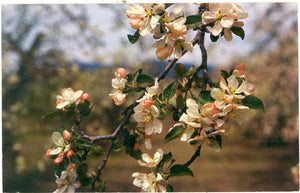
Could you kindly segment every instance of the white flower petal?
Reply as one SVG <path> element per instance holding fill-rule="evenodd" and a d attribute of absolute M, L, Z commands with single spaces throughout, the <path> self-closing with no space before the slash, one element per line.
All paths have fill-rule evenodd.
<path fill-rule="evenodd" d="M 190 140 L 190 138 L 194 132 L 195 131 L 194 128 L 190 127 L 187 127 L 183 133 L 180 139 L 182 141 L 187 141 L 189 138 Z"/>
<path fill-rule="evenodd" d="M 55 131 L 56 132 L 53 132 L 51 137 L 53 142 L 56 144 L 54 145 L 61 146 L 64 144 L 64 138 L 63 137 L 59 132 Z"/>

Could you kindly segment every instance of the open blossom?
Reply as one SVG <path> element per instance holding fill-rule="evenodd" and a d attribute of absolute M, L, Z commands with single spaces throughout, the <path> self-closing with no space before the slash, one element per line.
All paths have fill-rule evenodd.
<path fill-rule="evenodd" d="M 241 27 L 244 25 L 243 22 L 237 21 L 239 19 L 243 19 L 247 17 L 248 15 L 246 12 L 245 14 L 243 10 L 238 4 L 234 3 L 210 3 L 209 6 L 209 11 L 205 11 L 202 15 L 202 20 L 204 24 L 215 22 L 211 32 L 214 36 L 218 36 L 222 31 L 224 28 L 224 36 L 226 40 L 230 41 L 232 38 L 232 36 L 230 28 L 233 26 L 237 27 Z"/>
<path fill-rule="evenodd" d="M 162 16 L 160 14 L 164 12 L 165 8 L 165 4 L 164 3 L 154 4 L 145 3 L 138 5 L 134 4 L 130 4 L 129 6 L 129 10 L 126 11 L 127 16 L 129 19 L 129 23 L 134 29 L 138 29 L 140 34 L 144 36 L 149 32 L 155 29 L 159 20 Z"/>
<path fill-rule="evenodd" d="M 238 81 L 234 75 L 231 75 L 228 79 L 227 77 L 227 82 L 223 79 L 220 83 L 220 87 L 222 88 L 213 88 L 211 91 L 211 95 L 215 100 L 216 107 L 219 109 L 222 109 L 225 114 L 229 112 L 234 109 L 249 109 L 248 107 L 244 106 L 238 104 L 244 97 L 251 94 L 249 90 L 249 86 L 250 84 L 246 81 L 244 79 L 240 86 Z"/>
<path fill-rule="evenodd" d="M 162 149 L 158 149 L 154 155 L 154 156 L 152 159 L 147 153 L 143 153 L 142 156 L 143 161 L 139 160 L 138 159 L 138 164 L 141 166 L 152 167 L 156 167 L 157 164 L 162 160 L 163 156 L 163 151 Z"/>
<path fill-rule="evenodd" d="M 111 94 L 108 95 L 111 96 L 115 104 L 115 105 L 119 106 L 125 103 L 126 101 L 126 94 L 122 93 L 121 91 L 117 90 L 117 91 Z"/>
<path fill-rule="evenodd" d="M 65 193 L 63 192 L 74 193 L 75 191 L 75 189 L 79 188 L 81 185 L 81 183 L 77 180 L 76 179 L 78 175 L 77 174 L 76 169 L 72 169 L 68 168 L 66 170 L 61 173 L 60 177 L 56 175 L 56 182 L 58 186 L 54 193 Z"/>
<path fill-rule="evenodd" d="M 75 93 L 72 88 L 66 88 L 62 90 L 62 95 L 57 95 L 56 98 L 57 101 L 56 102 L 57 106 L 55 107 L 58 109 L 62 109 L 68 105 L 79 101 L 83 93 L 83 91 L 81 90 L 77 90 Z"/>
<path fill-rule="evenodd" d="M 61 153 L 65 153 L 69 151 L 71 149 L 71 145 L 67 143 L 62 135 L 58 132 L 53 132 L 52 137 L 51 135 L 52 140 L 57 147 L 57 148 L 48 152 L 47 150 L 47 153 L 48 157 L 53 155 L 57 155 Z"/>
<path fill-rule="evenodd" d="M 147 174 L 143 173 L 136 172 L 132 174 L 132 178 L 133 176 L 135 178 L 133 182 L 134 185 L 142 188 L 141 192 L 166 192 L 166 188 L 160 182 L 164 180 L 162 177 L 159 173 L 157 173 L 156 177 L 154 173 Z"/>

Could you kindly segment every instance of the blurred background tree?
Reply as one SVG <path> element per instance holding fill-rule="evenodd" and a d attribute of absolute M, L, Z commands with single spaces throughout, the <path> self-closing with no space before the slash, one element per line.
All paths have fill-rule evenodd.
<path fill-rule="evenodd" d="M 145 73 L 156 75 L 164 64 L 156 61 L 148 38 L 133 46 L 128 43 L 126 36 L 130 32 L 125 14 L 128 5 L 110 5 L 8 5 L 2 7 L 2 105 L 3 191 L 26 191 L 37 192 L 54 190 L 56 187 L 51 160 L 44 158 L 45 151 L 52 145 L 50 137 L 52 132 L 62 125 L 71 126 L 63 120 L 44 121 L 41 117 L 55 109 L 55 98 L 62 88 L 71 87 L 76 90 L 81 89 L 89 93 L 94 106 L 92 114 L 83 124 L 89 134 L 106 134 L 110 133 L 122 107 L 115 107 L 108 95 L 111 90 L 111 80 L 115 67 L 126 65 L 130 72 L 142 67 Z M 295 3 L 242 4 L 242 6 L 249 14 L 249 21 L 245 23 L 246 38 L 243 42 L 237 38 L 230 42 L 220 40 L 217 44 L 209 43 L 208 60 L 213 68 L 211 74 L 218 73 L 219 69 L 228 69 L 238 62 L 246 64 L 250 81 L 255 83 L 257 96 L 264 100 L 266 112 L 252 112 L 250 116 L 244 117 L 245 121 L 238 122 L 224 141 L 224 148 L 221 153 L 215 154 L 205 149 L 201 157 L 193 166 L 195 171 L 200 171 L 193 179 L 185 177 L 176 181 L 176 191 L 214 191 L 299 190 L 299 183 L 293 183 L 290 168 L 299 162 L 298 137 L 298 26 L 296 2 Z M 124 152 L 113 154 L 104 173 L 109 191 L 139 191 L 132 184 L 131 174 L 139 168 L 133 159 L 128 159 Z M 181 143 L 175 151 L 179 154 L 186 151 L 194 151 Z M 219 185 L 211 185 L 217 179 L 223 179 Z M 173 151 L 174 147 L 168 146 L 164 149 Z M 194 55 L 190 55 L 191 61 L 197 60 Z M 121 168 L 125 176 L 119 178 Z M 232 172 L 234 167 L 239 168 L 239 172 Z M 189 8 L 198 8 L 194 5 L 185 5 Z M 213 79 L 217 81 L 220 76 L 216 75 Z M 135 100 L 133 96 L 126 104 Z M 166 121 L 166 125 L 172 125 Z"/>

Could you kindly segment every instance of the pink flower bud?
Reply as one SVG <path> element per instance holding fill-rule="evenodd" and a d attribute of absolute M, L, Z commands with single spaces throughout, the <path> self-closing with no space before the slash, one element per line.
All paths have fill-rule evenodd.
<path fill-rule="evenodd" d="M 253 84 L 249 84 L 248 90 L 249 88 L 250 95 L 254 95 L 255 91 L 255 85 Z"/>
<path fill-rule="evenodd" d="M 151 107 L 153 105 L 153 101 L 150 99 L 146 99 L 143 101 L 146 106 Z"/>
<path fill-rule="evenodd" d="M 81 97 L 81 99 L 86 99 L 86 101 L 89 97 L 89 94 L 88 93 L 84 93 Z"/>
<path fill-rule="evenodd" d="M 58 157 L 59 157 L 63 158 L 64 154 L 64 152 L 60 152 L 62 153 L 59 153 Z"/>
<path fill-rule="evenodd" d="M 62 158 L 58 157 L 55 159 L 54 160 L 54 164 L 59 164 L 64 160 Z"/>
<path fill-rule="evenodd" d="M 125 103 L 126 101 L 126 94 L 122 93 L 118 93 L 114 95 L 112 95 L 112 98 L 114 102 L 117 106 L 119 106 Z"/>
<path fill-rule="evenodd" d="M 134 146 L 134 151 L 138 151 L 139 149 L 139 144 L 136 143 Z"/>
<path fill-rule="evenodd" d="M 67 156 L 67 158 L 71 159 L 69 158 L 74 155 L 74 151 L 73 150 L 69 150 L 71 151 L 68 151 Z"/>
<path fill-rule="evenodd" d="M 70 169 L 75 169 L 76 168 L 76 164 L 71 162 L 69 165 Z"/>
<path fill-rule="evenodd" d="M 117 68 L 116 73 L 115 73 L 117 78 L 126 78 L 127 72 L 124 68 Z"/>
<path fill-rule="evenodd" d="M 54 150 L 51 148 L 49 149 L 48 149 L 45 155 L 46 157 L 50 158 L 54 155 L 50 155 L 50 152 Z"/>
<path fill-rule="evenodd" d="M 238 64 L 240 63 L 236 64 L 235 70 L 241 71 L 245 71 L 246 67 L 244 64 Z"/>
<path fill-rule="evenodd" d="M 56 105 L 57 105 L 62 102 L 58 100 L 56 101 Z"/>
<path fill-rule="evenodd" d="M 72 135 L 68 130 L 64 130 L 63 132 L 63 136 L 65 140 L 69 141 L 71 139 Z"/>
<path fill-rule="evenodd" d="M 216 105 L 213 103 L 208 103 L 204 104 L 201 108 L 201 112 L 204 117 L 211 116 L 212 116 L 218 112 Z"/>

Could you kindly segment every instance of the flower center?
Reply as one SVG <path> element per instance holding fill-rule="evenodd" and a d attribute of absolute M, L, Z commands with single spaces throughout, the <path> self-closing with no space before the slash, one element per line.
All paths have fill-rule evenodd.
<path fill-rule="evenodd" d="M 175 45 L 176 47 L 180 48 L 181 47 L 181 43 L 180 42 L 176 42 Z"/>
<path fill-rule="evenodd" d="M 171 20 L 170 17 L 165 18 L 165 20 L 168 24 Z"/>
<path fill-rule="evenodd" d="M 223 16 L 221 13 L 217 13 L 216 16 L 217 19 L 221 19 Z"/>
<path fill-rule="evenodd" d="M 144 116 L 144 120 L 148 122 L 151 120 L 151 116 L 149 115 L 145 117 Z"/>
<path fill-rule="evenodd" d="M 229 86 L 229 90 L 231 94 L 234 94 L 235 90 L 234 88 L 230 87 Z"/>
<path fill-rule="evenodd" d="M 236 113 L 232 112 L 231 111 L 229 115 L 231 120 L 232 119 L 236 116 Z"/>
<path fill-rule="evenodd" d="M 153 14 L 152 13 L 151 11 L 147 11 L 146 14 L 147 17 L 149 17 Z"/>

